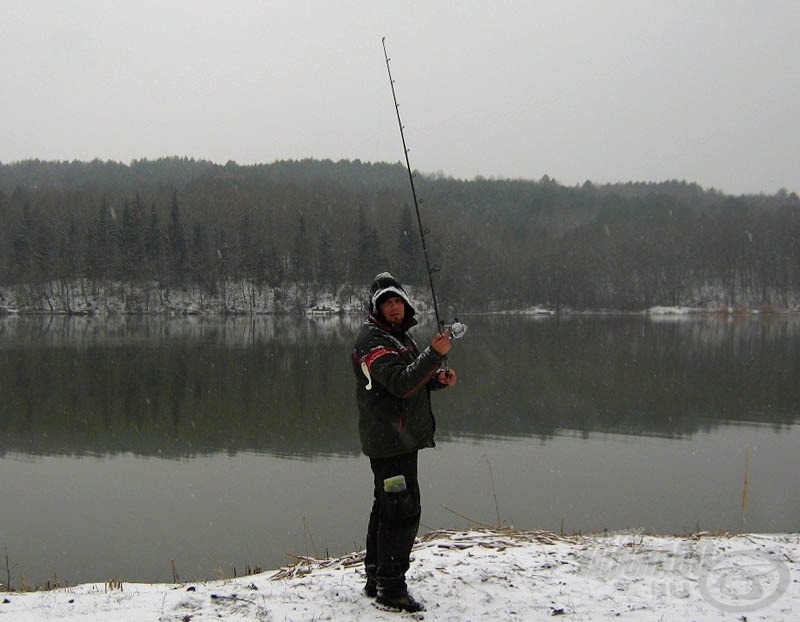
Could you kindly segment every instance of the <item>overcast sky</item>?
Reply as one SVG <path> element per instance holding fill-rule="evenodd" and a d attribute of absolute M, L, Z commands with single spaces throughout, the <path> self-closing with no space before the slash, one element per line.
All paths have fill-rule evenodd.
<path fill-rule="evenodd" d="M 546 174 L 562 183 L 685 180 L 731 193 L 774 193 L 781 188 L 800 191 L 800 0 L 717 0 L 455 1 L 79 0 L 1 0 L 0 5 L 0 161 L 7 163 L 28 158 L 71 160 L 109 159 L 123 162 L 174 155 L 245 164 L 306 157 L 397 162 L 404 158 L 380 38 L 385 35 L 413 168 L 462 178 L 485 177 L 538 179 Z"/>

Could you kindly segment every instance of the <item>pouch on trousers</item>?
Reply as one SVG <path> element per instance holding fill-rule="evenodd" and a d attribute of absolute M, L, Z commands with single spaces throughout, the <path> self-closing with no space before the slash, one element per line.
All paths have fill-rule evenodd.
<path fill-rule="evenodd" d="M 402 474 L 384 479 L 383 496 L 383 507 L 384 517 L 388 520 L 394 522 L 405 522 L 419 517 L 421 511 L 419 500 L 415 498 L 407 488 L 405 477 Z"/>

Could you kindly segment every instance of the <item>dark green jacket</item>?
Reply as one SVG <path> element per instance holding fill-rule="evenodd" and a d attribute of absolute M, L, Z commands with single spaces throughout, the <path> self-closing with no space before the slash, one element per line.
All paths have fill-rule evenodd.
<path fill-rule="evenodd" d="M 421 352 L 407 330 L 417 323 L 413 318 L 402 327 L 395 329 L 370 316 L 359 331 L 352 355 L 357 387 L 356 394 L 359 412 L 359 431 L 363 453 L 372 458 L 390 457 L 434 446 L 435 420 L 431 409 L 430 390 L 442 387 L 435 377 L 443 359 L 430 346 Z"/>

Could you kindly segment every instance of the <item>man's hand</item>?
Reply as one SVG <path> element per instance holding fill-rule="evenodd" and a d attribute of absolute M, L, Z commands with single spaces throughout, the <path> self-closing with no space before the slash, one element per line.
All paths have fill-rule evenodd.
<path fill-rule="evenodd" d="M 451 348 L 450 331 L 450 327 L 446 327 L 442 333 L 435 335 L 432 341 L 431 346 L 439 355 L 443 357 L 447 355 Z"/>
<path fill-rule="evenodd" d="M 446 369 L 448 370 L 443 370 L 438 373 L 437 380 L 440 384 L 449 387 L 455 385 L 457 380 L 457 376 L 455 371 L 451 369 Z"/>

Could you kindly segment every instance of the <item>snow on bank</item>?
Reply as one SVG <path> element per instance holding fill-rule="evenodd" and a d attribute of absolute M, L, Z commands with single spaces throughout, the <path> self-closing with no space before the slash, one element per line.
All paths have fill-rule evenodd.
<path fill-rule="evenodd" d="M 101 316 L 132 315 L 184 316 L 189 315 L 245 315 L 302 313 L 313 316 L 363 312 L 368 287 L 347 285 L 327 286 L 287 282 L 277 286 L 257 284 L 245 279 L 231 279 L 215 283 L 212 292 L 195 284 L 178 287 L 167 287 L 156 282 L 133 283 L 125 282 L 90 283 L 86 278 L 67 282 L 52 281 L 43 283 L 0 286 L 0 315 L 51 314 Z M 642 313 L 651 317 L 705 314 L 726 315 L 793 313 L 800 312 L 800 303 L 792 296 L 771 292 L 769 298 L 785 301 L 783 306 L 767 305 L 752 300 L 733 307 L 723 302 L 728 298 L 723 290 L 710 290 L 693 306 L 652 306 L 647 309 L 625 313 Z M 620 314 L 618 309 L 598 309 L 582 310 L 563 307 L 556 309 L 542 305 L 511 309 L 489 302 L 494 313 L 543 317 L 578 314 Z M 406 284 L 406 288 L 415 304 L 418 313 L 429 314 L 434 312 L 428 286 Z"/>
<path fill-rule="evenodd" d="M 654 315 L 658 316 L 663 315 L 688 315 L 692 313 L 696 313 L 702 311 L 701 309 L 679 306 L 675 307 L 655 306 L 650 308 L 646 311 L 648 315 Z"/>
<path fill-rule="evenodd" d="M 798 309 L 784 308 L 766 305 L 754 306 L 741 305 L 740 306 L 693 307 L 675 306 L 654 306 L 647 309 L 646 314 L 650 316 L 687 316 L 704 314 L 705 315 L 725 315 L 729 316 L 742 315 L 779 314 L 785 314 L 796 312 Z"/>
<path fill-rule="evenodd" d="M 270 621 L 375 620 L 422 619 L 433 621 L 510 620 L 530 621 L 556 619 L 580 621 L 601 620 L 717 621 L 796 620 L 800 617 L 800 534 L 681 537 L 665 537 L 636 534 L 562 537 L 544 532 L 519 532 L 504 530 L 480 530 L 464 532 L 436 532 L 417 542 L 408 578 L 412 593 L 427 604 L 424 614 L 402 614 L 379 610 L 361 591 L 364 579 L 361 555 L 355 554 L 335 560 L 303 560 L 280 571 L 231 580 L 192 584 L 93 584 L 36 593 L 0 593 L 0 621 L 29 622 L 58 619 L 127 622 L 198 622 L 206 620 Z"/>
<path fill-rule="evenodd" d="M 112 282 L 92 284 L 84 278 L 65 283 L 55 281 L 43 283 L 12 286 L 0 286 L 0 314 L 57 314 L 98 316 L 129 315 L 157 315 L 172 316 L 195 315 L 276 314 L 306 312 L 313 313 L 342 313 L 362 310 L 366 292 L 344 285 L 337 288 L 286 283 L 281 286 L 258 285 L 246 280 L 229 280 L 216 283 L 212 293 L 197 285 L 167 287 L 155 282 L 135 283 Z"/>

